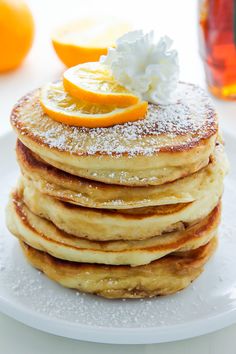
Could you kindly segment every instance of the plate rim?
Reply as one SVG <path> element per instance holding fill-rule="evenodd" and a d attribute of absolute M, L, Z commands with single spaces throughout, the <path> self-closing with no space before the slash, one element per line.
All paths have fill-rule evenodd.
<path fill-rule="evenodd" d="M 156 327 L 121 328 L 117 327 L 94 327 L 91 325 L 82 325 L 78 323 L 74 323 L 64 320 L 46 317 L 46 315 L 31 311 L 21 306 L 13 304 L 4 299 L 0 295 L 0 311 L 6 315 L 28 326 L 41 331 L 67 338 L 84 341 L 107 344 L 154 344 L 178 341 L 195 337 L 211 333 L 236 323 L 236 308 L 220 314 L 217 314 L 207 319 L 201 319 L 185 324 L 179 324 L 170 326 Z M 170 336 L 170 331 L 172 335 Z"/>

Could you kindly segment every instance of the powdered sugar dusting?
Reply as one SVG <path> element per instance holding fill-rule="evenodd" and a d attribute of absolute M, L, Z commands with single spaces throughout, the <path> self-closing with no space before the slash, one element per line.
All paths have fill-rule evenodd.
<path fill-rule="evenodd" d="M 167 149 L 172 148 L 177 145 L 183 147 L 187 144 L 193 145 L 203 138 L 215 134 L 217 129 L 216 116 L 215 111 L 206 93 L 200 88 L 192 84 L 180 83 L 176 93 L 176 102 L 165 106 L 149 104 L 148 112 L 145 119 L 134 122 L 129 122 L 124 124 L 106 128 L 80 128 L 66 125 L 54 121 L 43 112 L 38 99 L 38 92 L 25 97 L 16 105 L 12 113 L 11 119 L 13 126 L 20 130 L 21 134 L 31 135 L 41 143 L 45 143 L 51 147 L 63 151 L 68 151 L 73 154 L 84 155 L 94 155 L 96 154 L 121 156 L 125 154 L 131 157 L 137 155 L 151 155 L 163 149 Z"/>
<path fill-rule="evenodd" d="M 235 167 L 234 140 L 228 140 L 228 145 L 232 146 L 230 157 L 232 164 L 231 174 L 227 179 L 223 203 L 223 222 L 219 235 L 220 243 L 217 253 L 210 261 L 202 275 L 187 289 L 171 296 L 140 300 L 112 301 L 66 289 L 51 281 L 41 273 L 31 267 L 24 258 L 17 241 L 6 229 L 4 222 L 4 210 L 8 197 L 8 191 L 18 175 L 14 161 L 13 146 L 9 144 L 9 150 L 13 153 L 8 157 L 9 163 L 2 173 L 0 208 L 0 254 L 1 269 L 0 274 L 0 308 L 4 309 L 8 303 L 15 317 L 23 310 L 26 318 L 29 311 L 34 317 L 34 324 L 44 323 L 43 330 L 56 323 L 58 328 L 63 326 L 67 329 L 71 326 L 75 326 L 78 334 L 88 330 L 91 325 L 91 332 L 95 333 L 100 330 L 101 341 L 111 337 L 111 331 L 117 334 L 116 338 L 118 342 L 126 335 L 133 340 L 149 329 L 155 336 L 163 331 L 173 337 L 180 326 L 186 328 L 199 321 L 205 323 L 211 318 L 213 322 L 216 315 L 220 315 L 226 319 L 227 314 L 235 312 L 236 287 L 235 272 L 235 200 L 236 196 L 235 185 L 236 171 Z M 59 334 L 66 335 L 62 328 Z M 133 330 L 128 333 L 129 329 Z"/>

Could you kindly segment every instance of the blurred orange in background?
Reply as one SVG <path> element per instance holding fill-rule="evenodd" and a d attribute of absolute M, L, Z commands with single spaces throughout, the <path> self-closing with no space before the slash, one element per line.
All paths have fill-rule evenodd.
<path fill-rule="evenodd" d="M 29 8 L 25 2 L 21 0 L 0 0 L 0 68 L 0 72 L 4 72 L 15 68 L 19 66 L 27 54 L 32 45 L 34 34 L 34 23 L 33 18 L 31 12 Z"/>
<path fill-rule="evenodd" d="M 68 24 L 56 30 L 52 37 L 52 42 L 55 50 L 58 56 L 65 65 L 69 67 L 82 63 L 89 62 L 98 61 L 101 55 L 107 54 L 107 48 L 115 45 L 115 40 L 132 29 L 131 24 L 109 17 L 111 18 L 85 18 Z"/>

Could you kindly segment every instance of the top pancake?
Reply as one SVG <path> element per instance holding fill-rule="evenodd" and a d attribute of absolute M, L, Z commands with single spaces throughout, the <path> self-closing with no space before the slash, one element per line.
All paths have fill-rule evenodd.
<path fill-rule="evenodd" d="M 207 165 L 214 148 L 218 129 L 216 113 L 208 97 L 203 90 L 193 84 L 180 83 L 176 94 L 177 98 L 176 102 L 166 106 L 149 104 L 146 119 L 106 128 L 81 128 L 62 124 L 53 120 L 44 113 L 39 102 L 39 89 L 22 98 L 13 109 L 11 117 L 12 124 L 22 142 L 41 157 L 45 161 L 56 167 L 75 175 L 108 183 L 128 185 L 157 185 L 174 180 L 194 172 Z"/>

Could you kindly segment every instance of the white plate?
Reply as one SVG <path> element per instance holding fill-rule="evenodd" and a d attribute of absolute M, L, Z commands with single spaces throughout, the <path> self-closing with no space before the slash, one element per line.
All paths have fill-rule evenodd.
<path fill-rule="evenodd" d="M 133 344 L 157 343 L 178 340 L 196 336 L 217 330 L 236 322 L 236 207 L 236 176 L 235 137 L 225 133 L 228 154 L 231 162 L 231 174 L 227 177 L 223 205 L 223 216 L 220 231 L 220 244 L 217 252 L 206 267 L 205 271 L 188 289 L 171 296 L 144 300 L 114 301 L 79 293 L 73 290 L 66 289 L 49 280 L 42 274 L 28 265 L 24 259 L 17 241 L 6 229 L 4 219 L 4 209 L 7 202 L 9 192 L 16 182 L 19 171 L 15 162 L 14 149 L 14 137 L 12 133 L 0 138 L 0 197 L 0 311 L 32 327 L 51 333 L 66 337 L 83 340 L 106 343 Z"/>

